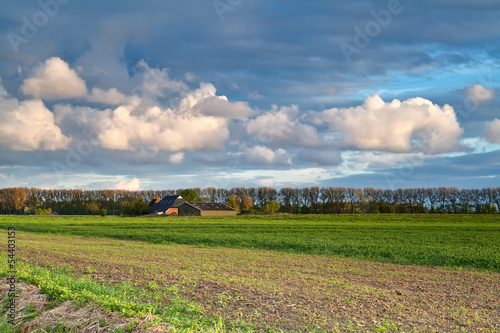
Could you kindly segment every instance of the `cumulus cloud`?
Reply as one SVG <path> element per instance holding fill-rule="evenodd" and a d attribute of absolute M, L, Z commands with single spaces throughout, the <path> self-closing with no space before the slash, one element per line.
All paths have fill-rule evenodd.
<path fill-rule="evenodd" d="M 181 164 L 183 161 L 184 157 L 184 153 L 180 152 L 181 153 L 178 153 L 171 155 L 169 159 L 170 163 L 175 164 Z"/>
<path fill-rule="evenodd" d="M 103 90 L 99 88 L 94 87 L 91 92 L 86 98 L 89 102 L 101 103 L 111 105 L 118 105 L 125 104 L 129 102 L 130 98 L 119 92 L 116 88 L 112 88 L 107 90 Z"/>
<path fill-rule="evenodd" d="M 200 88 L 189 93 L 183 100 L 180 106 L 181 111 L 191 110 L 198 114 L 202 114 L 208 116 L 221 117 L 231 119 L 243 119 L 255 113 L 251 107 L 245 102 L 229 102 L 226 96 L 216 96 L 216 89 L 211 83 L 200 83 Z"/>
<path fill-rule="evenodd" d="M 134 178 L 128 181 L 124 180 L 122 180 L 115 185 L 115 189 L 127 190 L 132 191 L 136 191 L 140 189 L 140 181 L 138 178 Z"/>
<path fill-rule="evenodd" d="M 491 143 L 500 143 L 500 119 L 495 119 L 494 121 L 488 122 L 485 125 L 484 133 L 487 141 Z"/>
<path fill-rule="evenodd" d="M 229 102 L 225 96 L 216 96 L 216 91 L 212 84 L 202 84 L 199 89 L 186 93 L 177 106 L 170 108 L 163 108 L 159 106 L 144 106 L 138 97 L 129 100 L 129 104 L 119 106 L 113 109 L 100 110 L 96 109 L 57 105 L 56 113 L 60 122 L 66 124 L 76 124 L 96 134 L 96 141 L 102 148 L 117 150 L 132 150 L 144 147 L 158 151 L 163 150 L 176 152 L 185 150 L 192 151 L 203 149 L 215 150 L 224 148 L 225 143 L 229 138 L 229 131 L 228 126 L 231 118 L 244 117 L 254 111 L 245 104 Z M 213 108 L 219 106 L 218 110 Z"/>
<path fill-rule="evenodd" d="M 25 95 L 30 95 L 36 98 L 48 100 L 75 98 L 81 98 L 91 102 L 100 103 L 111 105 L 119 105 L 127 103 L 132 97 L 126 96 L 115 88 L 105 90 L 95 87 L 88 93 L 85 81 L 81 79 L 75 70 L 70 68 L 68 63 L 57 57 L 53 57 L 46 60 L 44 64 L 35 71 L 34 76 L 26 79 L 21 87 L 21 89 Z M 152 89 L 152 84 L 148 81 L 150 77 L 157 77 L 160 82 L 160 86 L 165 85 L 165 72 L 156 70 L 147 69 L 151 71 L 144 73 L 145 88 Z M 155 75 L 150 73 L 160 72 Z M 145 65 L 140 63 L 142 67 Z"/>
<path fill-rule="evenodd" d="M 396 99 L 389 103 L 384 102 L 379 96 L 375 95 L 366 99 L 362 106 L 347 108 L 334 108 L 318 113 L 313 113 L 314 122 L 319 125 L 326 122 L 332 131 L 340 132 L 343 145 L 366 150 L 384 150 L 394 152 L 408 152 L 417 147 L 428 153 L 437 154 L 463 149 L 459 141 L 463 131 L 456 118 L 456 114 L 451 106 L 447 105 L 440 107 L 425 99 L 419 97 L 406 100 L 402 102 Z"/>
<path fill-rule="evenodd" d="M 142 89 L 142 95 L 132 90 L 132 96 L 127 96 L 115 88 L 105 90 L 95 87 L 88 93 L 85 83 L 69 65 L 59 58 L 54 57 L 46 60 L 43 66 L 36 71 L 34 76 L 25 80 L 22 89 L 25 94 L 47 99 L 56 99 L 78 97 L 83 101 L 105 104 L 114 107 L 106 110 L 97 110 L 86 106 L 56 105 L 57 123 L 70 133 L 86 130 L 95 134 L 95 142 L 104 148 L 115 150 L 136 150 L 140 148 L 147 148 L 155 151 L 164 150 L 176 152 L 206 149 L 214 150 L 223 148 L 230 135 L 228 126 L 231 119 L 246 119 L 256 112 L 245 102 L 230 102 L 226 96 L 218 96 L 216 88 L 211 83 L 201 83 L 198 89 L 190 90 L 184 82 L 171 79 L 168 74 L 168 70 L 152 68 L 144 61 L 140 61 L 137 67 L 142 84 L 138 88 Z M 164 97 L 168 92 L 172 107 L 163 108 L 154 97 Z M 183 156 L 174 154 L 172 163 L 180 163 Z M 58 146 L 48 145 L 49 148 Z"/>
<path fill-rule="evenodd" d="M 192 151 L 200 149 L 221 149 L 229 136 L 229 131 L 227 127 L 227 120 L 222 118 L 195 116 L 191 114 L 179 114 L 170 108 L 164 110 L 159 107 L 151 107 L 141 114 L 134 114 L 135 107 L 131 106 L 121 106 L 113 110 L 104 112 L 100 117 L 99 126 L 100 132 L 98 138 L 103 148 L 122 150 L 130 150 L 142 146 L 147 146 L 153 149 L 160 150 L 176 151 L 187 150 Z"/>
<path fill-rule="evenodd" d="M 284 149 L 278 149 L 274 151 L 264 146 L 255 146 L 246 149 L 245 154 L 245 160 L 250 163 L 258 165 L 273 165 L 288 166 L 292 164 L 291 157 Z"/>
<path fill-rule="evenodd" d="M 76 98 L 81 98 L 91 102 L 113 105 L 119 105 L 127 103 L 132 97 L 126 96 L 114 87 L 106 90 L 95 87 L 88 93 L 85 82 L 74 69 L 71 69 L 68 63 L 57 57 L 53 57 L 46 60 L 45 63 L 36 70 L 33 76 L 26 79 L 21 87 L 21 89 L 25 95 L 30 95 L 36 98 L 48 100 Z M 152 68 L 142 59 L 136 66 L 139 72 L 138 79 L 143 81 L 133 89 L 132 93 L 141 97 L 164 97 L 166 91 L 177 93 L 189 90 L 187 86 L 183 81 L 171 79 L 168 74 L 168 69 L 160 69 Z"/>
<path fill-rule="evenodd" d="M 201 83 L 200 88 L 187 93 L 180 103 L 179 112 L 184 113 L 193 113 L 208 116 L 220 117 L 230 119 L 243 119 L 255 113 L 251 107 L 245 102 L 229 102 L 226 96 L 216 96 L 217 89 L 210 83 Z"/>
<path fill-rule="evenodd" d="M 56 125 L 54 114 L 48 110 L 42 101 L 38 99 L 22 101 L 10 97 L 4 89 L 0 80 L 0 147 L 7 150 L 20 151 L 49 150 L 63 149 L 67 146 L 70 140 L 68 137 L 64 136 L 60 128 Z"/>
<path fill-rule="evenodd" d="M 183 82 L 179 80 L 174 80 L 169 77 L 168 73 L 168 69 L 163 69 L 151 68 L 143 59 L 138 63 L 137 67 L 143 74 L 143 83 L 141 87 L 144 91 L 140 93 L 145 93 L 151 96 L 164 97 L 164 93 L 167 91 L 172 92 L 180 92 L 188 90 L 187 85 Z"/>
<path fill-rule="evenodd" d="M 485 88 L 482 84 L 476 84 L 471 87 L 469 87 L 465 88 L 465 92 L 469 101 L 470 102 L 474 103 L 478 103 L 478 104 L 490 101 L 494 98 L 494 91 L 490 89 Z"/>
<path fill-rule="evenodd" d="M 186 73 L 184 76 L 186 81 L 190 82 L 194 82 L 197 78 L 197 76 L 191 73 Z"/>
<path fill-rule="evenodd" d="M 84 97 L 87 93 L 87 89 L 84 81 L 78 75 L 75 70 L 71 69 L 67 63 L 58 57 L 54 57 L 46 60 L 44 64 L 35 71 L 35 75 L 25 80 L 21 87 L 22 93 L 38 98 L 48 100 L 63 99 L 79 97 Z"/>
<path fill-rule="evenodd" d="M 309 125 L 304 124 L 297 118 L 298 112 L 298 107 L 294 105 L 290 107 L 282 107 L 279 109 L 274 105 L 271 111 L 252 120 L 247 123 L 247 133 L 255 137 L 258 142 L 265 143 L 270 143 L 280 145 L 294 145 L 304 147 L 316 147 L 323 146 L 325 143 L 319 136 L 315 128 Z"/>

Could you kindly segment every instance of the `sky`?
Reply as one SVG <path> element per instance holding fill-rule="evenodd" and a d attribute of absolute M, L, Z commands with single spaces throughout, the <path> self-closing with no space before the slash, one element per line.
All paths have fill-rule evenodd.
<path fill-rule="evenodd" d="M 209 0 L 89 1 L 66 0 L 12 1 L 0 2 L 0 188 L 21 186 L 43 188 L 122 189 L 132 190 L 256 186 L 286 187 L 331 186 L 390 188 L 435 187 L 482 188 L 500 185 L 500 3 L 496 0 L 404 0 L 342 1 Z"/>

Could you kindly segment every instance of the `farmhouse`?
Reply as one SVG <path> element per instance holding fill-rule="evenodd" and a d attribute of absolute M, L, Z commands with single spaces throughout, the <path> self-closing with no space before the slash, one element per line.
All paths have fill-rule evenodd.
<path fill-rule="evenodd" d="M 149 206 L 150 209 L 152 207 L 160 201 L 159 198 L 154 198 L 150 201 Z"/>
<path fill-rule="evenodd" d="M 173 196 L 166 196 L 160 201 L 154 199 L 150 202 L 150 206 L 149 213 L 152 214 L 174 214 L 172 213 L 178 214 L 178 209 L 179 205 L 188 202 L 180 196 L 175 195 Z"/>
<path fill-rule="evenodd" d="M 233 216 L 237 215 L 237 211 L 234 209 L 222 203 L 189 203 L 185 202 L 178 206 L 178 214 L 182 216 Z"/>

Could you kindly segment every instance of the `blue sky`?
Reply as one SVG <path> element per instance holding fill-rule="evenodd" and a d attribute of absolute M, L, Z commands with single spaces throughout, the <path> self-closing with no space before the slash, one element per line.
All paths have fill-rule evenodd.
<path fill-rule="evenodd" d="M 417 187 L 426 186 L 486 187 L 499 186 L 500 154 L 500 4 L 494 0 L 282 1 L 230 0 L 211 1 L 103 1 L 45 0 L 38 1 L 5 1 L 0 4 L 0 187 L 164 189 L 195 187 L 283 186 Z"/>

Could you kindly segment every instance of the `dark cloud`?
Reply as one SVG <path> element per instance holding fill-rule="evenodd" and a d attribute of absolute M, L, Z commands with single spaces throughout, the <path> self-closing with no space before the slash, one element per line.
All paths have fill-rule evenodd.
<path fill-rule="evenodd" d="M 324 150 L 310 149 L 302 149 L 298 152 L 297 156 L 302 162 L 310 164 L 324 166 L 334 166 L 342 163 L 342 159 L 340 151 L 335 149 Z"/>
<path fill-rule="evenodd" d="M 276 1 L 245 0 L 228 12 L 218 13 L 211 1 L 90 1 L 69 1 L 49 16 L 38 2 L 0 2 L 0 76 L 2 85 L 10 96 L 20 101 L 26 99 L 20 88 L 35 69 L 51 57 L 61 57 L 86 83 L 90 93 L 94 87 L 105 91 L 115 88 L 116 92 L 129 96 L 143 86 L 144 72 L 164 73 L 163 81 L 181 87 L 173 92 L 160 87 L 156 93 L 149 92 L 148 103 L 167 108 L 175 107 L 188 91 L 196 90 L 201 82 L 210 82 L 217 90 L 217 96 L 226 96 L 236 109 L 219 99 L 207 100 L 202 111 L 207 117 L 232 115 L 236 118 L 248 117 L 256 124 L 252 129 L 260 137 L 250 136 L 244 119 L 227 121 L 228 139 L 215 151 L 170 152 L 139 145 L 128 151 L 105 150 L 97 144 L 96 124 L 88 121 L 93 115 L 97 120 L 107 108 L 116 109 L 89 97 L 67 102 L 75 111 L 75 117 L 60 117 L 61 101 L 44 102 L 48 110 L 55 113 L 57 124 L 65 135 L 72 137 L 90 132 L 94 150 L 72 169 L 73 174 L 128 175 L 152 179 L 163 174 L 162 182 L 188 181 L 171 175 L 202 174 L 189 180 L 193 185 L 203 177 L 211 178 L 218 174 L 236 172 L 231 163 L 238 163 L 238 170 L 251 170 L 260 167 L 281 169 L 320 166 L 327 168 L 343 163 L 339 152 L 327 150 L 329 130 L 324 124 L 312 124 L 307 110 L 321 112 L 326 109 L 357 107 L 368 97 L 378 93 L 386 100 L 422 97 L 442 107 L 447 103 L 453 107 L 466 139 L 482 136 L 485 123 L 500 117 L 500 106 L 498 77 L 500 46 L 498 40 L 500 5 L 496 0 L 402 0 L 388 17 L 393 0 L 381 1 Z M 498 152 L 427 160 L 403 183 L 414 186 L 441 183 L 445 185 L 488 184 L 484 177 L 498 174 Z M 56 151 L 0 152 L 0 167 L 9 167 L 9 182 L 3 181 L 4 170 L 0 168 L 0 184 L 12 184 L 31 172 L 50 177 L 53 162 L 67 164 L 66 157 L 79 141 L 73 141 L 69 148 Z M 297 105 L 297 111 L 279 133 L 275 119 L 263 128 L 252 109 L 263 115 L 277 104 L 277 109 Z M 336 178 L 335 183 L 377 184 L 384 187 L 387 170 L 371 169 L 373 173 Z M 478 83 L 495 92 L 495 98 L 473 106 L 463 91 Z M 347 43 L 356 49 L 347 60 L 340 43 Z M 47 180 L 28 177 L 33 184 L 49 184 Z M 254 163 L 247 162 L 249 150 L 255 153 Z M 137 123 L 122 130 L 125 134 L 141 124 Z M 93 184 L 109 184 L 110 180 L 99 180 Z M 48 19 L 37 26 L 35 20 L 44 18 Z M 40 3 L 58 3 L 57 0 L 45 0 Z M 79 178 L 75 184 L 84 184 L 85 180 Z M 186 73 L 195 79 L 186 81 Z"/>
<path fill-rule="evenodd" d="M 384 169 L 374 170 L 370 173 L 351 175 L 324 181 L 320 184 L 327 186 L 365 187 L 384 188 L 438 187 L 479 188 L 497 186 L 500 176 L 498 173 L 498 162 L 500 159 L 500 149 L 492 152 L 474 154 L 457 157 L 451 157 L 439 158 L 428 162 L 424 165 L 419 166 L 403 163 L 397 167 Z"/>

